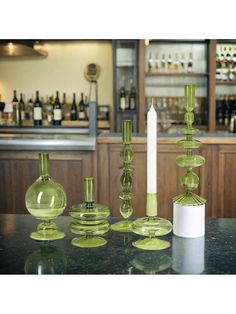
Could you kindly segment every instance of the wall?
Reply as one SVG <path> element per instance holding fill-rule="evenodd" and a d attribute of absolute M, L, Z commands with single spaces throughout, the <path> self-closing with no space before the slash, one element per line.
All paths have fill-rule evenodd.
<path fill-rule="evenodd" d="M 89 83 L 84 77 L 84 70 L 86 65 L 92 62 L 99 64 L 101 67 L 101 73 L 98 82 L 98 100 L 99 104 L 113 104 L 112 93 L 112 44 L 108 41 L 58 41 L 56 42 L 46 42 L 40 47 L 48 52 L 48 58 L 27 57 L 15 59 L 0 59 L 0 92 L 4 101 L 8 102 L 12 100 L 12 92 L 15 88 L 18 93 L 22 92 L 28 97 L 35 94 L 35 90 L 39 90 L 41 96 L 52 95 L 58 89 L 60 93 L 67 92 L 69 102 L 74 91 L 78 95 L 82 92 L 89 94 Z"/>

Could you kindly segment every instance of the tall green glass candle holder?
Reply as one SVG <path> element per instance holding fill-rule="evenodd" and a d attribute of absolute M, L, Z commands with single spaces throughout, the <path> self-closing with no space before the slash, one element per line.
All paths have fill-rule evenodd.
<path fill-rule="evenodd" d="M 102 246 L 108 242 L 104 238 L 100 236 L 106 233 L 109 229 L 109 223 L 107 219 L 110 214 L 108 207 L 102 204 L 98 204 L 94 202 L 94 177 L 86 177 L 84 180 L 84 203 L 76 204 L 72 206 L 69 212 L 70 216 L 75 219 L 70 225 L 71 232 L 82 236 L 77 237 L 72 240 L 72 245 L 83 248 L 90 248 Z"/>
<path fill-rule="evenodd" d="M 120 212 L 124 220 L 114 223 L 111 227 L 112 230 L 120 232 L 132 232 L 132 221 L 127 219 L 133 214 L 132 199 L 133 195 L 132 190 L 133 183 L 132 178 L 132 173 L 134 169 L 132 164 L 133 156 L 133 151 L 131 147 L 130 147 L 132 135 L 132 120 L 122 120 L 122 137 L 123 147 L 120 155 L 122 162 L 120 169 L 122 170 L 122 173 L 120 181 L 122 189 L 119 195 L 119 197 L 121 200 Z"/>
<path fill-rule="evenodd" d="M 197 149 L 201 147 L 201 142 L 193 138 L 193 135 L 199 134 L 199 130 L 193 127 L 194 118 L 194 114 L 193 112 L 195 104 L 195 85 L 185 85 L 185 113 L 184 118 L 186 125 L 180 132 L 186 136 L 186 138 L 179 141 L 178 146 L 186 150 L 186 154 L 178 156 L 176 159 L 177 166 L 186 168 L 186 173 L 182 176 L 181 183 L 182 187 L 186 190 L 184 194 L 179 195 L 173 198 L 174 205 L 173 216 L 173 230 L 176 235 L 186 237 L 204 236 L 205 228 L 205 206 L 206 200 L 192 192 L 199 186 L 199 178 L 196 173 L 193 172 L 193 168 L 199 167 L 205 163 L 204 157 L 193 153 L 193 149 Z"/>
<path fill-rule="evenodd" d="M 172 229 L 172 224 L 168 220 L 160 218 L 157 215 L 157 149 L 157 114 L 152 102 L 152 105 L 149 110 L 147 114 L 147 188 L 146 209 L 146 213 L 147 217 L 137 219 L 133 223 L 133 232 L 140 235 L 148 237 L 148 238 L 135 241 L 133 244 L 136 248 L 147 250 L 159 250 L 167 248 L 170 246 L 170 242 L 157 239 L 156 237 L 168 234 Z"/>
<path fill-rule="evenodd" d="M 65 235 L 64 232 L 57 230 L 57 225 L 51 220 L 53 220 L 63 213 L 66 206 L 66 200 L 67 202 L 66 194 L 62 186 L 51 178 L 49 170 L 49 153 L 44 152 L 39 154 L 40 172 L 40 176 L 28 189 L 25 196 L 25 204 L 28 211 L 32 215 L 38 219 L 44 221 L 37 226 L 37 231 L 31 233 L 30 237 L 35 240 L 44 241 L 50 241 L 59 239 L 64 238 Z"/>

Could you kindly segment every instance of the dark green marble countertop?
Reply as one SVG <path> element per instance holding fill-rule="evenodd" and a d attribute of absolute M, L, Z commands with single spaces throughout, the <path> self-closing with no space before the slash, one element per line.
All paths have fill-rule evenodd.
<path fill-rule="evenodd" d="M 71 245 L 71 241 L 74 236 L 68 229 L 71 217 L 59 217 L 56 221 L 60 229 L 66 232 L 66 236 L 64 239 L 55 241 L 50 243 L 43 243 L 31 240 L 29 234 L 36 229 L 38 221 L 29 215 L 24 215 L 2 214 L 0 217 L 0 274 L 24 274 L 25 262 L 31 265 L 31 273 L 74 274 L 142 274 L 146 273 L 171 274 L 236 274 L 236 219 L 210 219 L 206 221 L 206 236 L 201 238 L 190 239 L 175 237 L 172 233 L 161 238 L 171 242 L 171 247 L 162 251 L 143 251 L 132 247 L 132 241 L 141 237 L 130 233 L 118 233 L 110 230 L 104 237 L 108 240 L 106 245 L 100 248 L 88 249 L 83 249 L 77 248 Z M 111 222 L 117 221 L 117 218 L 111 218 Z"/>

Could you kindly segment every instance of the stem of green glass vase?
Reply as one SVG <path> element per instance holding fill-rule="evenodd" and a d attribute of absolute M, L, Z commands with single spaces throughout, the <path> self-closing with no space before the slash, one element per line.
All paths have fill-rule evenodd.
<path fill-rule="evenodd" d="M 40 170 L 40 175 L 44 177 L 48 177 L 49 175 L 49 154 L 45 152 L 41 153 L 39 153 Z"/>
<path fill-rule="evenodd" d="M 84 201 L 86 205 L 86 208 L 93 208 L 94 204 L 94 178 L 92 177 L 86 177 L 84 180 Z"/>
<path fill-rule="evenodd" d="M 130 120 L 122 120 L 122 142 L 125 144 L 130 144 L 131 142 L 132 126 L 132 121 Z"/>

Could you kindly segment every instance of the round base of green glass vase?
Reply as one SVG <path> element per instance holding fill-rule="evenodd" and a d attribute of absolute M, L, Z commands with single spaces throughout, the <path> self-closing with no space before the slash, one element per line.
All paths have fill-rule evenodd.
<path fill-rule="evenodd" d="M 167 248 L 170 247 L 170 242 L 163 240 L 161 240 L 157 238 L 144 238 L 146 239 L 141 239 L 136 241 L 132 243 L 133 246 L 139 249 L 148 250 L 162 250 Z"/>
<path fill-rule="evenodd" d="M 111 225 L 111 229 L 114 231 L 121 232 L 131 232 L 133 231 L 132 227 L 132 223 L 134 222 L 127 220 L 124 220 L 120 221 Z"/>
<path fill-rule="evenodd" d="M 65 237 L 65 233 L 61 231 L 55 230 L 39 230 L 34 232 L 30 234 L 31 239 L 32 239 L 40 241 L 52 241 L 61 239 Z"/>
<path fill-rule="evenodd" d="M 94 225 L 83 224 L 79 222 L 75 221 L 74 221 L 70 223 L 70 231 L 75 234 L 86 235 L 90 234 L 91 235 L 95 236 L 104 234 L 109 231 L 109 222 L 107 221 Z"/>
<path fill-rule="evenodd" d="M 104 238 L 100 237 L 77 237 L 73 239 L 71 243 L 75 246 L 77 247 L 84 248 L 93 248 L 102 246 L 106 244 L 107 242 Z"/>
<path fill-rule="evenodd" d="M 171 232 L 172 230 L 172 226 L 171 222 L 165 219 L 156 217 L 143 217 L 145 218 L 140 218 L 134 221 L 132 225 L 133 231 L 134 233 L 145 236 L 150 237 L 160 236 L 165 235 Z"/>

